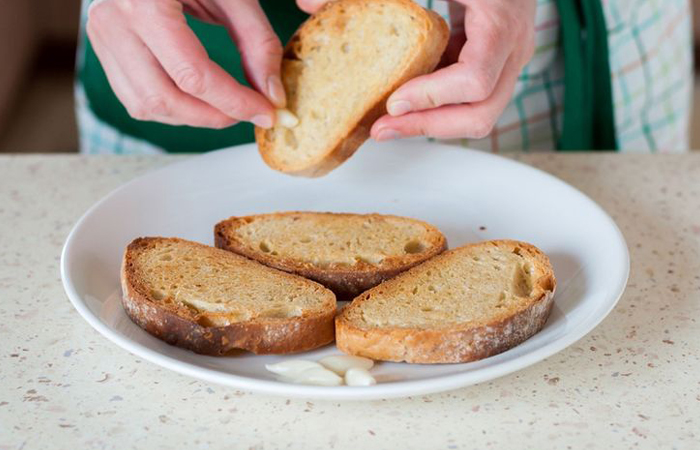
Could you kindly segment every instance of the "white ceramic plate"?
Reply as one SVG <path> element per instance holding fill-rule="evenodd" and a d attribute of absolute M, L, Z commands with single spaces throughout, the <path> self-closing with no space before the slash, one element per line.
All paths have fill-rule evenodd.
<path fill-rule="evenodd" d="M 535 363 L 563 349 L 588 333 L 609 313 L 625 288 L 630 261 L 624 239 L 614 222 L 599 206 L 574 188 L 539 170 L 494 155 L 419 141 L 380 144 L 368 143 L 342 167 L 320 179 L 295 178 L 274 172 L 263 164 L 253 144 L 202 155 L 149 173 L 121 187 L 91 208 L 78 222 L 68 238 L 62 254 L 61 269 L 65 290 L 76 309 L 93 327 L 116 344 L 145 359 L 175 371 L 201 379 L 246 390 L 286 396 L 335 399 L 374 399 L 423 394 L 457 388 L 499 377 Z M 285 210 L 294 210 L 392 213 L 422 219 L 439 227 L 446 235 L 451 248 L 486 239 L 511 238 L 534 243 L 551 257 L 558 283 L 554 309 L 544 329 L 526 342 L 502 354 L 472 363 L 448 365 L 414 365 L 399 363 L 379 363 L 373 371 L 380 383 L 370 387 L 319 387 L 280 383 L 263 365 L 291 357 L 245 355 L 212 358 L 167 345 L 140 329 L 129 320 L 120 306 L 119 266 L 124 247 L 138 236 L 176 236 L 212 245 L 214 223 L 232 215 L 242 215 Z M 339 352 L 333 345 L 297 356 L 313 360 Z"/>

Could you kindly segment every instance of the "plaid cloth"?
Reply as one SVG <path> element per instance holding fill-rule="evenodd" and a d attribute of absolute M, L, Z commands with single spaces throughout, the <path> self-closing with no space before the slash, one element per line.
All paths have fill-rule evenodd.
<path fill-rule="evenodd" d="M 75 87 L 75 101 L 79 135 L 79 148 L 81 153 L 86 154 L 134 154 L 141 155 L 165 153 L 162 149 L 144 140 L 135 138 L 100 120 L 89 107 L 87 99 L 82 87 L 78 82 Z"/>
<path fill-rule="evenodd" d="M 689 148 L 689 121 L 691 109 L 693 81 L 691 15 L 689 0 L 602 0 L 606 20 L 618 147 L 622 152 L 683 152 Z M 519 76 L 512 99 L 489 137 L 479 140 L 460 139 L 443 142 L 494 152 L 554 150 L 561 129 L 564 93 L 564 65 L 559 43 L 559 18 L 554 0 L 538 0 L 536 16 L 535 55 Z M 81 87 L 76 86 L 76 101 L 82 153 L 155 153 L 163 151 L 147 142 L 124 134 L 97 118 L 90 110 Z M 420 0 L 421 4 L 447 17 L 446 1 Z M 83 0 L 83 26 L 88 0 Z"/>

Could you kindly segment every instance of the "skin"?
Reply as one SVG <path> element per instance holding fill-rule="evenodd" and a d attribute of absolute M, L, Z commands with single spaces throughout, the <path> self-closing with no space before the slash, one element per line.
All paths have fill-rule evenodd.
<path fill-rule="evenodd" d="M 111 86 L 132 117 L 172 124 L 224 129 L 240 121 L 250 121 L 263 128 L 274 125 L 274 107 L 285 107 L 285 93 L 279 77 L 282 48 L 257 0 L 96 0 L 88 12 L 87 33 L 104 68 Z M 449 6 L 453 33 L 439 69 L 433 73 L 413 79 L 396 90 L 387 101 L 387 114 L 375 122 L 370 135 L 380 141 L 423 135 L 438 138 L 482 138 L 487 136 L 510 100 L 519 74 L 534 53 L 534 21 L 536 0 L 451 0 Z M 184 16 L 185 11 L 201 19 L 225 25 L 241 53 L 247 77 L 254 89 L 244 87 L 208 58 L 206 51 L 186 24 Z M 296 0 L 302 10 L 313 13 L 328 0 Z"/>
<path fill-rule="evenodd" d="M 449 6 L 452 35 L 439 70 L 409 81 L 394 92 L 387 101 L 387 114 L 375 122 L 371 130 L 371 136 L 376 140 L 381 141 L 414 136 L 428 136 L 438 138 L 484 138 L 490 134 L 496 122 L 510 100 L 519 74 L 534 54 L 534 23 L 536 0 L 452 0 Z M 324 4 L 327 0 L 296 0 L 300 8 L 308 12 L 314 12 Z"/>
<path fill-rule="evenodd" d="M 270 128 L 274 122 L 274 109 L 285 105 L 285 94 L 280 78 L 282 47 L 257 0 L 97 0 L 90 6 L 86 28 L 88 36 L 116 95 L 133 118 L 177 125 L 187 125 L 210 128 L 224 128 L 241 121 L 250 121 L 263 128 Z M 254 89 L 243 86 L 209 58 L 204 48 L 186 23 L 184 11 L 206 21 L 224 25 L 240 51 L 247 77 Z"/>

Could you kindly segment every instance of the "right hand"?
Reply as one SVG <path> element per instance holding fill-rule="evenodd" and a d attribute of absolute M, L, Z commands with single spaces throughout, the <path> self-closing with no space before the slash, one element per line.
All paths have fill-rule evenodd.
<path fill-rule="evenodd" d="M 371 137 L 380 141 L 421 135 L 444 139 L 463 138 L 483 138 L 490 134 L 494 126 L 511 99 L 519 75 L 534 53 L 536 0 L 451 0 L 448 4 L 452 23 L 451 38 L 443 58 L 443 67 L 430 74 L 417 77 L 405 83 L 389 96 L 386 106 L 388 114 L 378 119 L 372 126 Z M 311 13 L 316 11 L 329 0 L 296 0 L 301 9 Z"/>
<path fill-rule="evenodd" d="M 104 69 L 112 89 L 133 118 L 169 124 L 211 128 L 224 128 L 241 121 L 249 121 L 263 128 L 271 128 L 275 119 L 274 110 L 285 106 L 286 98 L 280 75 L 282 47 L 257 0 L 96 0 L 89 8 L 86 30 L 96 54 Z M 186 22 L 183 10 L 207 21 L 225 25 L 239 50 L 247 78 L 254 89 L 243 86 L 209 58 L 206 51 Z"/>

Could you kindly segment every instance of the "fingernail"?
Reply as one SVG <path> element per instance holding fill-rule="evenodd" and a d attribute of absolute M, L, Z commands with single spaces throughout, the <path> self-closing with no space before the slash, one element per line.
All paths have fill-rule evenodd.
<path fill-rule="evenodd" d="M 255 115 L 251 120 L 252 123 L 257 126 L 261 128 L 271 128 L 273 124 L 273 119 L 268 115 Z"/>
<path fill-rule="evenodd" d="M 383 129 L 378 132 L 375 140 L 380 141 L 384 141 L 398 139 L 402 136 L 400 134 L 398 131 L 391 129 Z"/>
<path fill-rule="evenodd" d="M 271 100 L 275 106 L 280 107 L 284 107 L 286 103 L 286 98 L 285 91 L 283 85 L 279 76 L 274 75 L 269 77 L 267 82 L 268 94 Z"/>
<path fill-rule="evenodd" d="M 398 100 L 390 102 L 387 106 L 387 110 L 390 115 L 395 116 L 399 116 L 407 113 L 412 111 L 412 107 L 410 102 L 405 100 Z"/>

